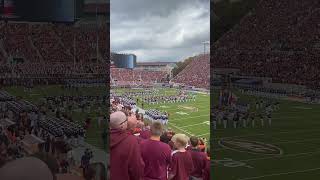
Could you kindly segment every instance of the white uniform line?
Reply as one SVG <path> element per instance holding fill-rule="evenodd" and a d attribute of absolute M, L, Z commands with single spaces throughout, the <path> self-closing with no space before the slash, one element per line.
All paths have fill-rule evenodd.
<path fill-rule="evenodd" d="M 277 176 L 285 175 L 294 174 L 307 172 L 316 171 L 320 170 L 320 168 L 311 168 L 313 169 L 308 169 L 296 171 L 294 171 L 279 173 L 269 174 L 261 176 L 250 177 L 244 178 L 240 178 L 237 180 L 247 180 L 258 179 L 266 177 L 270 177 Z"/>

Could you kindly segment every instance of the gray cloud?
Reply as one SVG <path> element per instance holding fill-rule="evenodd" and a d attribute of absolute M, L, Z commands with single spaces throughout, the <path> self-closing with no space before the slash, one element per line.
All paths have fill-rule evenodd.
<path fill-rule="evenodd" d="M 115 52 L 128 53 L 133 53 L 137 55 L 139 61 L 178 61 L 190 56 L 203 52 L 203 46 L 201 43 L 210 39 L 210 0 L 111 0 L 111 22 L 110 26 L 111 38 L 111 50 Z"/>

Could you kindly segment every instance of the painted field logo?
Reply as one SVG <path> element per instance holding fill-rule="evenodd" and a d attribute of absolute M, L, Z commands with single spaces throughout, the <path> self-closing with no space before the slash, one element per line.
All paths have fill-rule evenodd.
<path fill-rule="evenodd" d="M 185 106 L 179 105 L 178 108 L 184 110 L 190 111 L 193 112 L 197 112 L 198 110 L 198 108 L 191 106 Z"/>
<path fill-rule="evenodd" d="M 282 154 L 282 150 L 279 148 L 273 145 L 260 142 L 246 140 L 240 139 L 225 139 L 219 141 L 219 145 L 225 148 L 230 149 L 235 151 L 251 153 L 255 154 L 274 155 L 280 155 Z"/>

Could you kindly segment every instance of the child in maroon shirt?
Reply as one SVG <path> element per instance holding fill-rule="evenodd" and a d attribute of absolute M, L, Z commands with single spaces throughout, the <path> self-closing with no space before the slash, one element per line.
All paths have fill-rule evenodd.
<path fill-rule="evenodd" d="M 169 168 L 169 180 L 189 180 L 191 174 L 194 168 L 192 158 L 190 154 L 185 148 L 188 142 L 188 138 L 186 135 L 182 134 L 177 134 L 172 137 L 172 141 L 176 150 L 172 152 L 172 157 L 171 161 L 172 161 Z"/>
<path fill-rule="evenodd" d="M 193 161 L 194 169 L 191 175 L 193 178 L 194 179 L 202 179 L 203 175 L 203 172 L 206 167 L 207 160 L 207 156 L 206 153 L 202 152 L 201 151 L 199 147 L 199 140 L 198 138 L 193 136 L 193 137 L 190 138 L 190 144 L 191 142 L 190 150 L 188 150 L 190 153 Z"/>

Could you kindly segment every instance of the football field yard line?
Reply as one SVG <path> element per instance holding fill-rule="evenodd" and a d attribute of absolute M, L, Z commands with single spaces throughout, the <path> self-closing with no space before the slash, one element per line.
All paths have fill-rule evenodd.
<path fill-rule="evenodd" d="M 174 122 L 188 119 L 192 119 L 201 117 L 210 116 L 209 114 L 205 115 L 195 116 L 183 118 L 176 118 L 173 120 L 169 120 L 169 124 L 171 122 Z"/>
<path fill-rule="evenodd" d="M 216 139 L 231 138 L 235 138 L 248 137 L 261 136 L 266 135 L 281 134 L 289 134 L 293 133 L 291 134 L 298 133 L 307 133 L 316 132 L 320 132 L 319 130 L 310 131 L 309 129 L 308 131 L 302 130 L 299 130 L 295 131 L 287 131 L 272 133 L 258 133 L 249 135 L 237 136 L 229 136 L 223 137 L 213 138 Z"/>
<path fill-rule="evenodd" d="M 294 154 L 282 155 L 281 156 L 277 155 L 270 157 L 253 158 L 251 159 L 239 160 L 237 161 L 244 162 L 255 161 L 260 160 L 273 159 L 282 158 L 293 157 L 302 156 L 306 156 L 315 154 L 320 153 L 320 151 L 313 151 L 309 152 L 299 153 Z"/>
<path fill-rule="evenodd" d="M 181 128 L 171 123 L 171 124 L 168 125 L 171 126 L 187 134 L 191 136 L 194 136 L 194 134 L 192 134 L 192 133 Z"/>
<path fill-rule="evenodd" d="M 320 140 L 320 138 L 314 138 L 312 139 L 306 140 L 290 141 L 284 141 L 277 143 L 279 142 L 273 142 L 271 143 L 275 145 L 284 144 L 297 144 L 307 142 L 311 142 Z M 225 148 L 221 147 L 223 148 L 219 148 L 219 150 L 225 150 Z M 217 149 L 214 149 L 214 151 L 217 151 Z M 206 133 L 208 134 L 203 134 L 206 135 L 211 133 Z M 302 154 L 304 154 L 303 152 Z"/>
<path fill-rule="evenodd" d="M 260 179 L 265 177 L 269 177 L 278 176 L 285 175 L 294 174 L 307 172 L 316 171 L 320 170 L 320 168 L 311 168 L 313 169 L 308 169 L 297 171 L 292 171 L 280 173 L 269 174 L 260 176 L 250 177 L 244 178 L 240 178 L 237 180 L 245 180 Z"/>
<path fill-rule="evenodd" d="M 314 139 L 302 140 L 291 141 L 287 141 L 279 142 L 280 143 L 274 142 L 273 144 L 277 145 L 278 144 L 297 144 L 305 142 L 309 142 L 316 141 L 320 140 L 320 138 L 312 138 Z"/>
<path fill-rule="evenodd" d="M 201 125 L 205 124 L 205 121 L 201 123 L 194 124 L 183 126 L 181 126 L 181 128 L 190 127 Z"/>
<path fill-rule="evenodd" d="M 159 106 L 155 106 L 156 109 L 157 108 L 166 110 L 170 110 L 171 112 L 174 111 L 188 111 L 188 112 L 190 111 L 185 109 L 179 108 L 171 108 L 169 105 L 168 108 L 162 108 Z M 199 110 L 193 112 L 193 113 L 197 113 L 204 112 L 208 111 L 208 115 L 209 113 L 210 115 L 209 106 L 203 106 L 203 108 L 201 107 L 197 108 L 199 107 L 195 107 Z M 154 107 L 150 107 L 153 108 L 154 108 Z"/>
<path fill-rule="evenodd" d="M 211 133 L 200 134 L 202 135 L 195 134 L 185 129 L 183 129 L 183 128 L 171 123 L 171 124 L 168 125 L 171 126 L 187 134 L 191 136 L 195 136 L 202 137 L 202 136 L 210 134 Z"/>
<path fill-rule="evenodd" d="M 172 110 L 181 109 L 180 107 L 177 107 L 178 104 L 178 106 L 181 105 L 179 106 L 188 105 L 197 106 L 196 108 L 200 107 L 200 108 L 204 107 L 208 107 L 209 109 L 209 104 L 207 105 L 200 104 L 199 102 L 193 102 L 195 103 L 187 102 L 185 103 L 167 103 L 151 104 L 146 104 L 149 106 L 159 106 L 161 108 L 160 106 L 165 106 L 169 107 L 173 106 L 175 108 L 172 108 Z"/>
<path fill-rule="evenodd" d="M 206 133 L 204 134 L 198 135 L 199 137 L 207 135 L 211 134 L 210 133 Z"/>

